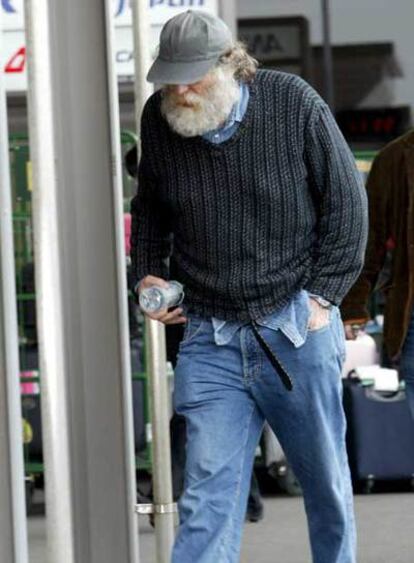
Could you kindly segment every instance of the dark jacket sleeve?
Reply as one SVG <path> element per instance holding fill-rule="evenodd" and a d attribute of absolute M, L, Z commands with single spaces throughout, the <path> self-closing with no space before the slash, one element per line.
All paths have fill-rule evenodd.
<path fill-rule="evenodd" d="M 374 288 L 380 272 L 384 265 L 386 250 L 386 244 L 391 234 L 389 221 L 390 213 L 389 207 L 390 201 L 390 191 L 391 175 L 388 161 L 385 154 L 380 153 L 374 161 L 367 182 L 367 190 L 369 205 L 370 226 L 368 243 L 363 271 L 355 284 L 344 300 L 341 309 L 343 320 L 365 321 L 369 319 L 368 302 L 370 294 Z"/>
<path fill-rule="evenodd" d="M 154 141 L 150 134 L 150 129 L 147 116 L 148 110 L 144 109 L 141 127 L 141 156 L 138 168 L 138 187 L 136 196 L 132 199 L 131 206 L 132 223 L 131 230 L 131 251 L 132 273 L 134 284 L 147 275 L 152 275 L 167 279 L 169 274 L 168 261 L 172 246 L 171 223 L 168 211 L 160 196 L 160 181 L 156 174 L 155 167 L 149 156 L 151 152 L 151 145 Z"/>
<path fill-rule="evenodd" d="M 355 160 L 338 127 L 329 109 L 325 104 L 317 106 L 308 124 L 305 142 L 305 155 L 309 176 L 308 180 L 316 202 L 318 218 L 318 237 L 310 279 L 305 288 L 310 292 L 321 296 L 338 306 L 361 271 L 366 243 L 368 222 L 367 217 L 367 203 L 366 194 L 361 177 L 356 168 Z"/>

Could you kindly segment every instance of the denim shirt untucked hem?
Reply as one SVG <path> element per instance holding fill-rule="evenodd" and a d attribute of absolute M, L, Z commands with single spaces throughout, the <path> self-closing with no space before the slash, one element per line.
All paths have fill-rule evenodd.
<path fill-rule="evenodd" d="M 310 313 L 309 304 L 309 295 L 306 290 L 302 290 L 295 294 L 289 303 L 280 310 L 256 321 L 261 326 L 274 330 L 280 330 L 292 343 L 297 349 L 305 343 Z M 246 324 L 236 321 L 228 321 L 212 318 L 215 341 L 217 345 L 222 346 L 228 344 L 239 329 Z"/>

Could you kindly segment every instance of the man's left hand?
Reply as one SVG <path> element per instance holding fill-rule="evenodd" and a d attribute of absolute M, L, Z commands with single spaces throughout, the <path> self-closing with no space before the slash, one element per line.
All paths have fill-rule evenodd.
<path fill-rule="evenodd" d="M 311 312 L 308 325 L 308 329 L 311 331 L 315 331 L 323 328 L 329 324 L 330 320 L 330 309 L 324 307 L 317 302 L 314 298 L 310 297 L 309 302 Z"/>

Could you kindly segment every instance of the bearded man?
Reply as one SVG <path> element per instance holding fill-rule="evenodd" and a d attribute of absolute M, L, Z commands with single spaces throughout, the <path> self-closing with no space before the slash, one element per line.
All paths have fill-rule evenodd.
<path fill-rule="evenodd" d="M 172 18 L 162 29 L 159 55 L 149 73 L 148 80 L 164 86 L 148 100 L 142 115 L 142 154 L 139 166 L 138 191 L 132 203 L 132 261 L 138 292 L 151 285 L 167 286 L 167 279 L 178 279 L 185 287 L 185 305 L 150 316 L 166 324 L 187 323 L 175 372 L 174 407 L 186 419 L 187 447 L 185 490 L 180 502 L 180 525 L 172 556 L 173 563 L 236 563 L 239 557 L 242 530 L 255 451 L 265 418 L 275 431 L 303 489 L 314 563 L 355 563 L 355 529 L 352 494 L 345 443 L 345 422 L 341 399 L 341 367 L 344 356 L 344 337 L 338 306 L 362 267 L 367 227 L 366 195 L 350 152 L 325 102 L 298 76 L 272 71 L 260 71 L 242 47 L 234 42 L 226 25 L 218 18 L 192 10 Z"/>

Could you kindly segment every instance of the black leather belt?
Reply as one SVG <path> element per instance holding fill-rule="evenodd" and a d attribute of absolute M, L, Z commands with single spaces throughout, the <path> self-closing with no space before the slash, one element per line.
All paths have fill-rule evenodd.
<path fill-rule="evenodd" d="M 288 391 L 292 391 L 293 387 L 292 380 L 288 373 L 286 369 L 276 356 L 260 333 L 258 329 L 259 325 L 254 321 L 251 322 L 252 329 L 257 341 L 261 347 L 270 362 L 279 376 L 283 384 Z"/>

